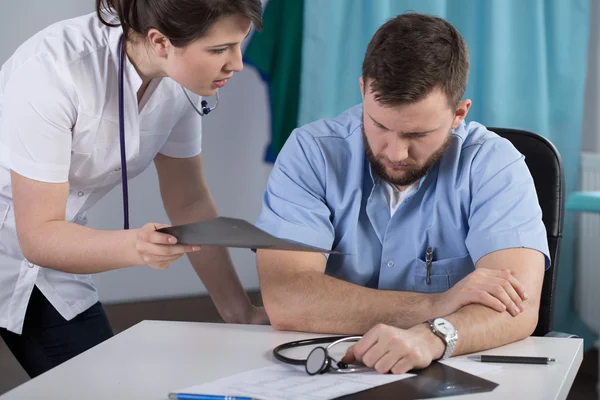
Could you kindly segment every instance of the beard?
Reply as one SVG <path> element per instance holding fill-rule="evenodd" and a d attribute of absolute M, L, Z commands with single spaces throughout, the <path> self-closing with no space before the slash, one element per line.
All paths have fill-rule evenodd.
<path fill-rule="evenodd" d="M 449 134 L 443 144 L 421 165 L 417 165 L 413 167 L 405 169 L 403 175 L 399 176 L 393 176 L 389 174 L 383 161 L 374 154 L 368 142 L 364 128 L 364 125 L 361 126 L 366 155 L 370 163 L 372 170 L 384 180 L 389 183 L 398 187 L 405 187 L 410 185 L 421 179 L 428 171 L 432 167 L 439 162 L 450 146 L 451 142 L 451 135 Z"/>

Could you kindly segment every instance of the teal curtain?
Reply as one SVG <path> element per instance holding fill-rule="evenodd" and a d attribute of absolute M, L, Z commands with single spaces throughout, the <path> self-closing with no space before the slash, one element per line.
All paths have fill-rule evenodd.
<path fill-rule="evenodd" d="M 300 125 L 320 118 L 331 117 L 361 101 L 358 81 L 361 74 L 361 63 L 369 40 L 379 26 L 393 16 L 408 11 L 437 15 L 451 22 L 465 38 L 469 46 L 472 66 L 466 96 L 474 102 L 468 118 L 490 126 L 521 128 L 541 134 L 553 142 L 560 151 L 564 163 L 567 195 L 577 188 L 579 169 L 581 132 L 589 23 L 589 0 L 305 0 L 300 106 L 298 120 Z M 585 338 L 587 347 L 592 345 L 592 334 L 575 313 L 573 290 L 575 265 L 575 216 L 567 212 L 565 223 L 558 279 L 555 313 L 555 330 L 579 334 Z"/>
<path fill-rule="evenodd" d="M 269 0 L 265 7 L 263 15 L 263 29 L 259 32 L 254 32 L 244 53 L 244 64 L 255 67 L 268 88 L 271 119 L 271 140 L 266 150 L 265 161 L 274 162 L 279 152 L 292 131 L 297 127 L 300 92 L 301 61 L 303 33 L 303 13 L 304 5 L 303 0 Z"/>

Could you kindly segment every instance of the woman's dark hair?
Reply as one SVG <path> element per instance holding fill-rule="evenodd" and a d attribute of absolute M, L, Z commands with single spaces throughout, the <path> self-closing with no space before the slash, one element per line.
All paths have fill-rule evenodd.
<path fill-rule="evenodd" d="M 143 36 L 152 28 L 156 29 L 166 36 L 175 47 L 182 47 L 203 36 L 210 27 L 218 20 L 223 17 L 236 14 L 243 15 L 253 22 L 257 30 L 262 29 L 262 5 L 261 0 L 96 0 L 96 12 L 102 23 L 111 27 L 121 26 L 126 39 L 131 31 Z M 110 23 L 105 18 L 104 12 L 118 16 L 119 24 Z"/>

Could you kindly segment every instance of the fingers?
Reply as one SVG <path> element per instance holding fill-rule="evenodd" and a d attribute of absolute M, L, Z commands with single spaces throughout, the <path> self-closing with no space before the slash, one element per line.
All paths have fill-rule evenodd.
<path fill-rule="evenodd" d="M 479 269 L 477 273 L 478 278 L 475 282 L 471 282 L 471 288 L 479 292 L 477 295 L 477 301 L 498 311 L 505 311 L 498 308 L 498 304 L 480 291 L 486 292 L 499 300 L 511 315 L 516 316 L 524 311 L 523 298 L 526 294 L 523 286 L 507 269 L 501 270 Z"/>
<path fill-rule="evenodd" d="M 406 347 L 406 343 L 397 335 L 397 329 L 381 324 L 368 331 L 363 337 L 351 347 L 353 356 L 355 360 L 361 362 L 366 366 L 373 368 L 382 373 L 387 373 L 395 364 L 399 360 Z M 350 361 L 342 361 L 350 363 Z"/>
<path fill-rule="evenodd" d="M 514 317 L 524 311 L 523 299 L 522 295 L 525 291 L 521 283 L 512 275 L 508 269 L 505 269 L 501 271 L 497 271 L 499 280 L 504 292 L 510 298 L 510 302 L 503 301 L 509 311 Z"/>
<path fill-rule="evenodd" d="M 502 283 L 501 284 L 503 287 L 505 292 L 511 300 L 510 310 L 512 315 L 517 315 L 524 310 L 524 306 L 522 301 L 522 297 L 518 293 L 511 281 L 519 282 L 512 276 L 509 271 L 506 270 L 507 277 L 503 279 L 501 278 Z"/>
<path fill-rule="evenodd" d="M 423 361 L 420 356 L 415 350 L 400 346 L 391 347 L 389 351 L 382 356 L 375 364 L 374 367 L 377 372 L 382 373 L 404 374 L 413 369 L 417 368 L 421 368 L 431 363 Z"/>
<path fill-rule="evenodd" d="M 512 286 L 515 290 L 520 298 L 524 300 L 528 299 L 528 295 L 526 291 L 524 286 L 512 275 L 508 269 L 506 269 L 502 271 L 504 271 L 509 274 L 509 280 Z"/>
<path fill-rule="evenodd" d="M 144 263 L 156 269 L 165 269 L 175 261 L 191 250 L 186 248 L 190 246 L 178 245 L 157 245 L 145 242 L 138 241 L 136 244 L 136 248 Z"/>
<path fill-rule="evenodd" d="M 506 306 L 500 300 L 484 290 L 473 292 L 473 294 L 475 297 L 472 302 L 486 306 L 499 312 L 503 312 L 506 311 Z"/>
<path fill-rule="evenodd" d="M 512 274 L 509 269 L 504 269 L 502 270 L 487 270 L 495 275 L 495 276 L 508 282 L 512 288 L 516 293 L 517 297 L 514 301 L 518 304 L 527 299 L 527 294 L 524 287 Z"/>
<path fill-rule="evenodd" d="M 432 356 L 429 342 L 423 338 L 422 333 L 417 333 L 410 330 L 405 330 L 381 324 L 368 331 L 362 338 L 347 350 L 342 362 L 350 364 L 360 360 L 365 366 L 370 367 L 381 373 L 392 372 L 396 374 L 401 374 L 415 368 L 423 368 L 431 363 Z"/>
<path fill-rule="evenodd" d="M 161 256 L 165 257 L 185 254 L 186 253 L 200 250 L 200 246 L 182 245 L 170 245 L 156 244 L 139 240 L 136 244 L 136 248 L 140 254 L 147 254 L 157 256 Z"/>
<path fill-rule="evenodd" d="M 186 245 L 176 245 L 177 241 L 176 238 L 170 235 L 154 231 L 145 231 L 143 230 L 138 233 L 138 251 L 161 256 L 167 256 L 186 253 L 187 252 L 200 250 L 200 246 Z"/>
<path fill-rule="evenodd" d="M 169 266 L 178 259 L 183 255 L 181 255 L 170 258 L 161 259 L 157 259 L 156 257 L 147 256 L 143 257 L 145 264 L 149 266 L 154 269 L 160 270 L 164 270 L 168 269 Z"/>
<path fill-rule="evenodd" d="M 411 358 L 405 357 L 397 361 L 395 365 L 391 368 L 390 372 L 394 374 L 402 374 L 406 373 L 414 368 Z"/>
<path fill-rule="evenodd" d="M 377 372 L 382 373 L 388 373 L 401 358 L 402 360 L 402 355 L 398 349 L 391 349 L 377 360 L 373 367 L 374 367 Z"/>
<path fill-rule="evenodd" d="M 372 328 L 366 333 L 365 333 L 361 339 L 351 346 L 355 360 L 364 363 L 363 357 L 369 349 L 377 343 L 380 337 L 386 329 L 385 325 L 380 324 Z"/>
<path fill-rule="evenodd" d="M 499 300 L 505 305 L 507 310 L 511 315 L 515 316 L 519 314 L 520 310 L 519 308 L 508 293 L 507 290 L 512 290 L 505 287 L 502 281 L 501 282 L 488 284 L 484 286 L 484 290 L 491 294 Z"/>
<path fill-rule="evenodd" d="M 350 364 L 355 363 L 357 360 L 354 354 L 354 346 L 355 345 L 351 346 L 347 349 L 345 354 L 340 361 L 343 363 Z"/>
<path fill-rule="evenodd" d="M 183 256 L 183 254 L 180 254 L 168 256 L 160 256 L 149 254 L 145 254 L 143 255 L 144 261 L 148 264 L 159 263 L 163 263 L 167 262 L 171 263 L 175 261 Z"/>
<path fill-rule="evenodd" d="M 138 239 L 141 240 L 152 243 L 161 244 L 177 244 L 177 239 L 170 235 L 163 233 L 155 231 L 141 231 L 138 236 Z"/>
<path fill-rule="evenodd" d="M 375 366 L 384 356 L 392 347 L 389 346 L 381 341 L 378 341 L 375 345 L 371 346 L 365 353 L 360 355 L 359 358 L 362 362 L 365 365 L 372 368 L 375 368 Z"/>
<path fill-rule="evenodd" d="M 152 223 L 146 225 L 138 231 L 136 243 L 136 249 L 144 263 L 156 269 L 166 269 L 172 263 L 186 253 L 200 250 L 200 246 L 177 244 L 176 238 L 170 235 L 155 231 L 168 225 Z"/>

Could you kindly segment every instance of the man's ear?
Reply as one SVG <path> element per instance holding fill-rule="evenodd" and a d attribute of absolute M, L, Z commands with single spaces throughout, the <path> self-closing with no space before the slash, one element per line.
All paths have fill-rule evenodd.
<path fill-rule="evenodd" d="M 452 129 L 454 129 L 460 125 L 466 117 L 471 106 L 472 102 L 471 100 L 467 99 L 460 101 L 454 115 L 454 118 L 452 124 Z"/>
<path fill-rule="evenodd" d="M 364 103 L 365 91 L 364 80 L 362 76 L 359 79 L 359 83 L 361 94 L 362 99 Z"/>

